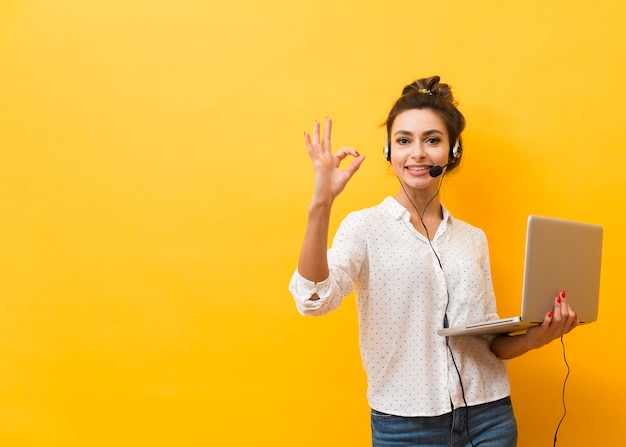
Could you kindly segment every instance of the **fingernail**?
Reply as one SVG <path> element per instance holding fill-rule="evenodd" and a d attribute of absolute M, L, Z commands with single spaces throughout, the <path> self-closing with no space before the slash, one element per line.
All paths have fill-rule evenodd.
<path fill-rule="evenodd" d="M 360 154 L 357 150 L 356 152 L 356 156 L 359 157 L 360 155 Z"/>
<path fill-rule="evenodd" d="M 557 298 L 557 303 L 561 303 L 561 296 L 560 294 Z"/>
<path fill-rule="evenodd" d="M 550 318 L 551 318 L 553 313 L 552 312 L 551 310 L 550 313 L 549 311 L 547 315 L 549 319 Z"/>
<path fill-rule="evenodd" d="M 564 299 L 566 298 L 566 294 L 565 291 L 562 291 L 560 296 Z"/>

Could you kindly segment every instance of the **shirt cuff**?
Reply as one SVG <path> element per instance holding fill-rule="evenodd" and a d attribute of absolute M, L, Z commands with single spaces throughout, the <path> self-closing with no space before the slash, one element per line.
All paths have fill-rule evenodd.
<path fill-rule="evenodd" d="M 331 282 L 329 277 L 320 282 L 314 282 L 305 278 L 296 270 L 292 277 L 289 285 L 289 289 L 295 300 L 298 308 L 301 312 L 320 309 L 325 303 L 331 292 Z M 317 300 L 311 300 L 311 297 L 316 294 L 320 298 Z"/>

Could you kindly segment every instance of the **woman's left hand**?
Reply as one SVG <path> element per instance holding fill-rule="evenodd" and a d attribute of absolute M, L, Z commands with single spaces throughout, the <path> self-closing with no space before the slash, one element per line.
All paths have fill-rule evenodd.
<path fill-rule="evenodd" d="M 555 299 L 553 309 L 546 315 L 542 324 L 529 329 L 526 334 L 526 342 L 531 349 L 535 349 L 545 345 L 556 339 L 557 339 L 573 330 L 578 324 L 577 314 L 573 311 L 566 299 L 566 294 L 563 290 Z"/>

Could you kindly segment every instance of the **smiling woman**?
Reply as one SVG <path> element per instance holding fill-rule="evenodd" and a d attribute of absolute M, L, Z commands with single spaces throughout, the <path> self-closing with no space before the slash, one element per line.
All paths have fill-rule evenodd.
<path fill-rule="evenodd" d="M 553 311 L 546 316 L 542 325 L 518 336 L 485 336 L 449 338 L 436 335 L 438 330 L 453 323 L 497 319 L 486 236 L 481 230 L 453 217 L 439 200 L 441 181 L 447 170 L 457 167 L 461 156 L 460 141 L 465 119 L 454 103 L 450 87 L 434 76 L 418 80 L 405 88 L 389 113 L 385 154 L 400 183 L 399 191 L 376 206 L 352 213 L 341 223 L 330 249 L 326 251 L 332 203 L 364 162 L 364 158 L 352 148 L 342 148 L 335 155 L 331 151 L 331 120 L 326 120 L 326 132 L 322 137 L 319 123 L 315 123 L 312 136 L 305 134 L 305 144 L 316 171 L 313 197 L 309 206 L 307 226 L 297 268 L 289 285 L 298 309 L 304 315 L 323 315 L 339 307 L 345 297 L 354 292 L 357 298 L 361 353 L 369 384 L 367 395 L 371 410 L 372 441 L 375 447 L 412 445 L 515 446 L 517 441 L 517 427 L 511 404 L 508 374 L 501 358 L 509 358 L 546 344 L 572 330 L 578 322 L 563 296 L 555 299 Z M 339 168 L 340 162 L 350 156 L 355 157 L 344 171 Z"/>

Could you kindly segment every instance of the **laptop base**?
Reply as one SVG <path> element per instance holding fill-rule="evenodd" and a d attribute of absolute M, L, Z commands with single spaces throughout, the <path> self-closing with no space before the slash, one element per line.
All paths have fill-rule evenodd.
<path fill-rule="evenodd" d="M 502 321 L 493 321 L 464 326 L 439 329 L 436 334 L 443 336 L 472 335 L 491 335 L 508 334 L 525 331 L 529 328 L 541 324 L 536 322 L 525 322 L 519 317 L 514 317 L 501 320 Z"/>

